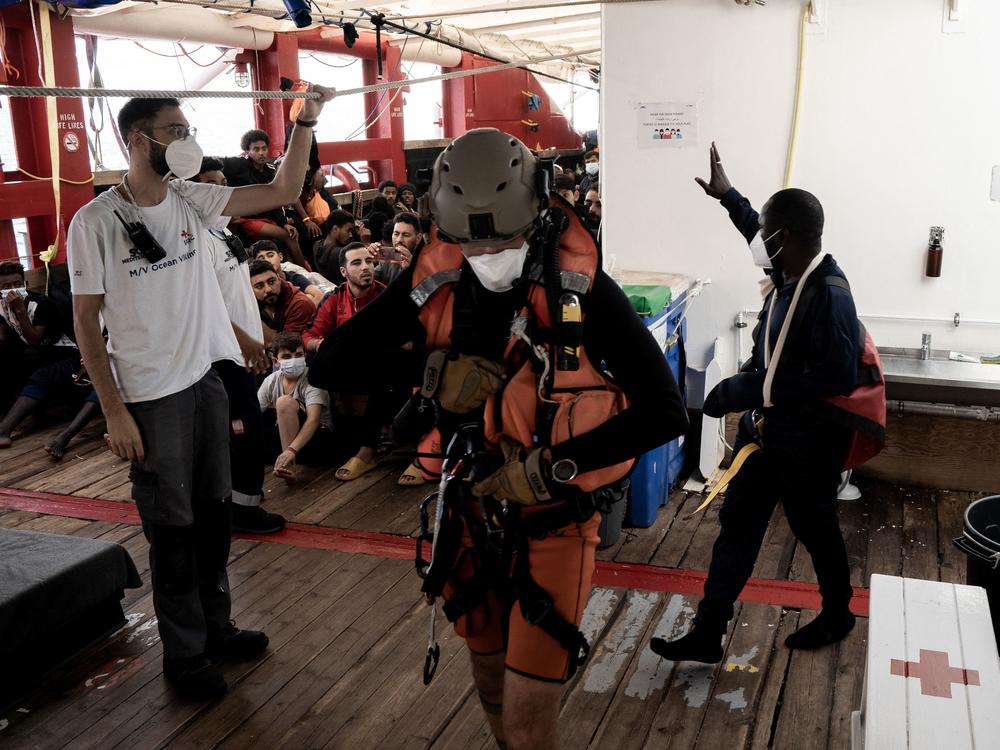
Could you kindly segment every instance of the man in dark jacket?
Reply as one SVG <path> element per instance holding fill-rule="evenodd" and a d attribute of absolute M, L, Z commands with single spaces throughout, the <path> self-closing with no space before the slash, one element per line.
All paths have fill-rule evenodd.
<path fill-rule="evenodd" d="M 720 515 L 721 531 L 715 544 L 705 591 L 691 632 L 672 643 L 655 637 L 650 647 L 663 658 L 717 663 L 723 657 L 722 640 L 736 600 L 750 576 L 776 502 L 781 499 L 790 528 L 812 557 L 822 597 L 822 610 L 818 617 L 785 639 L 789 648 L 816 649 L 844 638 L 856 622 L 848 607 L 852 595 L 846 551 L 837 516 L 836 497 L 851 432 L 826 418 L 823 398 L 851 393 L 858 383 L 858 365 L 863 345 L 856 310 L 844 276 L 831 255 L 822 253 L 823 210 L 818 200 L 806 191 L 791 189 L 777 192 L 758 213 L 730 184 L 713 143 L 710 181 L 697 180 L 708 195 L 720 200 L 749 244 L 756 264 L 767 269 L 771 283 L 755 338 L 753 356 L 743 371 L 723 381 L 705 398 L 704 413 L 716 417 L 743 411 L 734 452 L 753 442 L 761 444 L 761 450 L 750 454 L 728 488 Z M 797 286 L 804 275 L 808 277 L 791 321 L 782 352 L 775 352 Z M 778 357 L 771 380 L 766 377 L 772 352 Z"/>

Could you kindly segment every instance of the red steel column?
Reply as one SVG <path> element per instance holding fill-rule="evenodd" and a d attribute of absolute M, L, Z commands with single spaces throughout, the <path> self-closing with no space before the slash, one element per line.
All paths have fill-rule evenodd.
<path fill-rule="evenodd" d="M 272 91 L 280 91 L 280 78 L 285 77 L 295 81 L 299 80 L 298 43 L 294 33 L 276 33 L 271 48 L 251 57 L 256 62 L 259 58 L 259 66 L 252 64 L 253 80 L 257 90 Z M 285 132 L 291 100 L 268 99 L 256 101 L 260 106 L 255 108 L 256 127 L 266 131 L 270 139 L 270 156 L 276 156 L 284 151 Z"/>
<path fill-rule="evenodd" d="M 370 162 L 376 181 L 391 179 L 401 183 L 407 179 L 406 172 L 405 155 L 403 150 L 404 130 L 404 110 L 403 97 L 407 88 L 365 94 L 365 116 L 372 112 L 372 117 L 381 113 L 367 128 L 367 139 L 389 139 L 390 143 L 389 151 L 385 158 Z M 376 59 L 364 59 L 362 64 L 364 85 L 371 85 L 382 82 L 403 80 L 400 49 L 383 42 L 383 79 L 379 81 L 377 75 L 378 69 Z"/>
<path fill-rule="evenodd" d="M 21 168 L 37 176 L 49 178 L 52 173 L 49 145 L 49 122 L 44 98 L 10 98 L 10 106 L 18 163 Z M 81 99 L 59 98 L 57 102 L 57 120 L 55 124 L 60 150 L 61 175 L 64 180 L 85 181 L 91 176 L 91 166 L 85 127 L 83 104 Z M 35 86 L 45 85 L 38 77 L 38 62 L 41 51 L 36 48 L 28 12 L 38 12 L 37 7 L 20 5 L 3 9 L 3 20 L 9 30 L 16 30 L 16 41 L 8 39 L 8 51 L 11 61 L 22 75 L 12 83 Z M 53 13 L 51 17 L 55 85 L 79 87 L 75 42 L 71 17 L 61 20 Z M 33 260 L 55 240 L 56 227 L 52 194 L 49 189 L 45 215 L 37 215 L 42 207 L 37 205 L 23 206 L 21 215 L 27 215 L 29 243 Z M 75 185 L 63 181 L 60 189 L 62 225 L 65 230 L 78 209 L 94 197 L 92 184 Z M 65 262 L 65 235 L 64 231 L 55 263 Z M 10 180 L 4 186 L 13 186 Z"/>

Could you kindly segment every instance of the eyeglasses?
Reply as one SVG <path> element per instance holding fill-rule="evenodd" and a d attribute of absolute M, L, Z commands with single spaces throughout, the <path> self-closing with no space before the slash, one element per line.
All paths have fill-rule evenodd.
<path fill-rule="evenodd" d="M 168 131 L 178 140 L 184 139 L 188 137 L 196 138 L 197 128 L 185 126 L 177 124 L 172 125 L 152 127 L 151 130 L 164 130 Z"/>

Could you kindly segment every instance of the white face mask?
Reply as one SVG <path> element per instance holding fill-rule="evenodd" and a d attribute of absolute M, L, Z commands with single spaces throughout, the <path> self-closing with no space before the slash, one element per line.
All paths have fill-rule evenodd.
<path fill-rule="evenodd" d="M 585 170 L 588 175 L 592 176 L 596 175 L 599 171 L 599 162 L 591 162 L 585 164 Z"/>
<path fill-rule="evenodd" d="M 521 276 L 529 247 L 526 240 L 520 248 L 503 250 L 495 253 L 478 255 L 466 258 L 481 284 L 487 289 L 494 292 L 502 292 L 510 290 L 513 286 L 513 282 Z"/>
<path fill-rule="evenodd" d="M 749 246 L 753 261 L 756 266 L 763 268 L 771 268 L 773 260 L 778 257 L 783 249 L 783 245 L 774 255 L 769 255 L 766 248 L 766 242 L 782 231 L 780 229 L 764 240 L 759 231 L 755 236 Z"/>
<path fill-rule="evenodd" d="M 5 298 L 7 294 L 12 292 L 18 295 L 23 299 L 27 299 L 27 291 L 25 287 L 16 287 L 5 290 L 3 290 L 2 294 Z"/>
<path fill-rule="evenodd" d="M 190 135 L 186 138 L 175 140 L 166 146 L 165 159 L 168 168 L 171 174 L 180 179 L 190 179 L 200 172 L 202 162 L 204 154 L 196 139 Z M 143 133 L 146 138 L 160 145 L 165 145 L 161 142 L 151 138 Z"/>
<path fill-rule="evenodd" d="M 281 372 L 286 376 L 294 378 L 300 377 L 306 371 L 306 362 L 304 357 L 295 357 L 287 359 L 280 360 L 279 365 Z"/>

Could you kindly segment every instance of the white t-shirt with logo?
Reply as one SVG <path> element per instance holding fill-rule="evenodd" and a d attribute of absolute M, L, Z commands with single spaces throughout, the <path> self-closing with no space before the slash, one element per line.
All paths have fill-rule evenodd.
<path fill-rule="evenodd" d="M 126 203 L 113 189 L 101 194 L 77 212 L 69 228 L 67 246 L 72 293 L 104 295 L 100 318 L 108 331 L 108 356 L 122 399 L 127 403 L 149 401 L 177 393 L 200 381 L 214 361 L 239 358 L 240 352 L 227 312 L 207 242 L 209 235 L 206 226 L 214 226 L 229 201 L 233 188 L 175 180 L 170 182 L 165 200 L 153 207 L 138 207 Z M 115 209 L 128 221 L 135 220 L 136 212 L 167 255 L 156 263 L 149 263 L 136 249 L 115 214 Z"/>
<path fill-rule="evenodd" d="M 264 339 L 262 322 L 257 301 L 252 289 L 249 272 L 249 262 L 240 263 L 225 241 L 225 234 L 222 230 L 228 223 L 228 218 L 224 217 L 207 234 L 207 243 L 213 262 L 218 281 L 229 316 L 230 321 L 261 343 Z M 241 355 L 234 360 L 238 364 L 243 365 L 244 361 Z"/>

